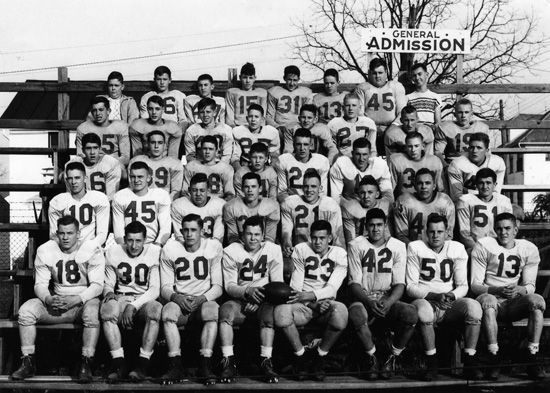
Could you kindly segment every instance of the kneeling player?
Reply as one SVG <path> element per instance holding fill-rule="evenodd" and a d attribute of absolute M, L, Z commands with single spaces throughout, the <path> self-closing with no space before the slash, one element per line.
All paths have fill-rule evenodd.
<path fill-rule="evenodd" d="M 332 226 L 328 221 L 319 220 L 312 223 L 310 232 L 311 242 L 296 245 L 292 254 L 292 260 L 294 267 L 290 285 L 295 291 L 287 304 L 280 305 L 275 308 L 275 322 L 277 327 L 282 329 L 284 333 L 289 340 L 295 355 L 295 372 L 299 380 L 303 380 L 307 374 L 305 350 L 301 342 L 297 326 L 304 326 L 313 319 L 317 319 L 324 328 L 322 339 L 313 357 L 313 368 L 312 373 L 315 380 L 321 381 L 325 379 L 323 367 L 325 357 L 347 326 L 348 312 L 343 304 L 334 300 L 347 271 L 347 253 L 342 247 L 328 245 L 332 242 Z"/>
<path fill-rule="evenodd" d="M 353 325 L 365 351 L 364 362 L 367 380 L 372 380 L 377 378 L 379 370 L 377 358 L 375 354 L 376 350 L 369 324 L 377 320 L 385 320 L 392 323 L 396 328 L 390 355 L 384 362 L 379 376 L 384 379 L 391 378 L 397 359 L 407 344 L 414 332 L 414 328 L 418 318 L 414 306 L 399 301 L 403 294 L 405 286 L 406 252 L 404 243 L 392 237 L 386 240 L 385 235 L 387 224 L 387 217 L 383 210 L 374 207 L 366 213 L 366 227 L 367 237 L 361 236 L 349 243 L 349 275 L 350 283 L 349 292 L 354 301 L 349 308 L 350 321 Z"/>
<path fill-rule="evenodd" d="M 500 374 L 497 337 L 498 331 L 498 321 L 514 321 L 528 317 L 528 335 L 526 345 L 522 345 L 523 356 L 528 364 L 527 372 L 529 377 L 536 380 L 543 379 L 545 375 L 544 370 L 537 360 L 537 356 L 543 325 L 543 314 L 545 310 L 545 301 L 543 297 L 534 293 L 540 257 L 537 247 L 532 243 L 526 240 L 516 238 L 519 229 L 514 215 L 510 213 L 501 213 L 495 217 L 495 226 L 496 238 L 486 237 L 478 240 L 472 251 L 471 258 L 471 289 L 481 304 L 483 311 L 483 328 L 488 344 L 490 369 L 488 378 L 497 380 Z"/>
<path fill-rule="evenodd" d="M 215 300 L 222 295 L 222 277 L 221 264 L 222 248 L 221 243 L 214 239 L 205 239 L 201 237 L 203 230 L 203 220 L 197 214 L 189 214 L 182 219 L 181 232 L 184 240 L 170 240 L 163 249 L 161 259 L 161 295 L 168 302 L 162 309 L 163 328 L 168 348 L 168 355 L 171 361 L 168 371 L 161 377 L 164 383 L 170 384 L 184 378 L 181 360 L 181 341 L 178 326 L 185 325 L 189 322 L 202 322 L 200 361 L 198 373 L 201 380 L 207 385 L 216 383 L 216 377 L 211 368 L 211 358 L 217 334 L 218 318 L 219 307 Z"/>
<path fill-rule="evenodd" d="M 158 334 L 162 305 L 156 301 L 160 293 L 159 260 L 161 250 L 159 246 L 152 244 L 145 244 L 146 234 L 146 227 L 140 221 L 133 221 L 125 227 L 124 245 L 111 246 L 106 255 L 104 298 L 100 312 L 104 333 L 108 343 L 113 360 L 113 370 L 108 376 L 109 382 L 116 382 L 126 377 L 126 367 L 121 340 L 120 325 L 125 329 L 133 329 L 135 318 L 141 325 L 145 325 L 142 338 L 142 343 L 138 365 L 129 375 L 131 379 L 139 381 L 145 379 L 150 360 Z"/>
<path fill-rule="evenodd" d="M 221 345 L 223 370 L 220 376 L 222 382 L 232 382 L 237 374 L 237 370 L 233 350 L 233 326 L 242 324 L 248 316 L 256 314 L 260 327 L 260 363 L 261 371 L 267 382 L 274 383 L 278 382 L 278 376 L 273 369 L 271 358 L 273 349 L 274 329 L 274 306 L 264 302 L 263 285 L 272 282 L 283 282 L 283 269 L 282 252 L 280 247 L 268 241 L 264 242 L 263 219 L 257 215 L 246 219 L 243 225 L 242 243 L 238 242 L 233 243 L 224 249 L 223 258 L 223 275 L 225 288 L 229 296 L 234 299 L 225 302 L 220 309 L 220 318 L 219 329 Z"/>

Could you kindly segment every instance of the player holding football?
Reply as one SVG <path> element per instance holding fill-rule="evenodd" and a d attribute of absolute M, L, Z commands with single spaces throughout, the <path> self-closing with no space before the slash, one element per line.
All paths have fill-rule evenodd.
<path fill-rule="evenodd" d="M 261 179 L 261 196 L 265 198 L 270 198 L 276 201 L 278 194 L 277 190 L 278 184 L 277 174 L 271 165 L 267 165 L 269 157 L 268 147 L 266 144 L 259 142 L 251 144 L 249 152 L 250 161 L 248 165 L 242 167 L 236 171 L 233 180 L 234 186 L 237 196 L 243 197 L 244 193 L 242 189 L 242 184 L 244 175 L 251 172 L 259 174 Z"/>
<path fill-rule="evenodd" d="M 292 253 L 293 271 L 290 285 L 294 291 L 287 304 L 278 305 L 275 309 L 274 316 L 276 326 L 282 330 L 289 341 L 294 353 L 294 370 L 299 380 L 304 380 L 307 374 L 306 363 L 309 357 L 301 341 L 297 326 L 304 326 L 312 320 L 317 320 L 323 329 L 322 339 L 313 354 L 313 378 L 318 381 L 322 381 L 326 378 L 323 368 L 325 357 L 336 342 L 347 325 L 348 319 L 348 313 L 345 305 L 335 300 L 337 292 L 347 274 L 347 253 L 343 248 L 329 245 L 332 241 L 332 225 L 327 221 L 321 219 L 314 222 L 311 226 L 311 242 L 297 244 Z"/>
<path fill-rule="evenodd" d="M 151 182 L 151 170 L 143 161 L 137 161 L 132 164 L 129 169 L 129 177 L 130 187 L 117 192 L 113 198 L 112 209 L 113 230 L 115 241 L 119 244 L 123 244 L 124 240 L 124 227 L 133 221 L 138 221 L 143 223 L 147 229 L 147 234 L 146 243 L 153 243 L 159 246 L 164 245 L 170 236 L 171 232 L 170 211 L 170 207 L 171 201 L 170 196 L 165 190 L 158 188 L 149 188 L 148 184 Z"/>
<path fill-rule="evenodd" d="M 235 242 L 225 248 L 223 254 L 223 280 L 225 289 L 231 300 L 226 301 L 220 308 L 219 336 L 221 344 L 223 369 L 220 375 L 221 382 L 232 382 L 238 373 L 233 350 L 233 326 L 243 323 L 247 315 L 256 314 L 260 327 L 260 367 L 262 375 L 268 383 L 278 383 L 278 376 L 273 369 L 271 359 L 273 347 L 274 331 L 274 306 L 264 302 L 263 286 L 270 282 L 283 282 L 283 266 L 282 255 L 280 246 L 264 240 L 263 221 L 262 217 L 256 216 L 246 219 L 243 225 L 243 231 L 242 242 Z"/>
<path fill-rule="evenodd" d="M 315 94 L 313 98 L 313 104 L 318 108 L 319 114 L 319 122 L 326 124 L 335 117 L 341 117 L 343 114 L 343 102 L 344 98 L 348 92 L 345 91 L 341 92 L 338 91 L 338 87 L 340 82 L 339 78 L 339 74 L 337 70 L 333 68 L 325 70 L 323 78 L 324 92 Z"/>
<path fill-rule="evenodd" d="M 386 159 L 387 159 L 394 153 L 400 152 L 403 153 L 406 151 L 406 137 L 409 133 L 416 132 L 420 133 L 423 139 L 425 154 L 434 155 L 434 135 L 432 130 L 426 125 L 419 123 L 418 118 L 418 113 L 415 107 L 410 105 L 407 105 L 401 110 L 400 125 L 393 124 L 386 130 L 384 138 L 385 151 Z"/>
<path fill-rule="evenodd" d="M 103 302 L 101 306 L 100 313 L 103 329 L 113 360 L 113 367 L 108 376 L 108 382 L 117 382 L 127 377 L 127 369 L 119 326 L 125 329 L 131 329 L 136 325 L 144 326 L 139 358 L 137 367 L 128 375 L 133 380 L 140 381 L 146 378 L 147 371 L 157 338 L 162 307 L 160 303 L 156 301 L 160 293 L 159 261 L 161 248 L 153 244 L 145 244 L 146 234 L 146 227 L 137 220 L 128 224 L 125 228 L 124 244 L 111 246 L 106 254 L 105 273 L 105 283 L 103 291 Z"/>
<path fill-rule="evenodd" d="M 349 255 L 349 292 L 352 302 L 349 308 L 349 318 L 355 329 L 364 351 L 362 356 L 367 380 L 373 380 L 379 377 L 383 379 L 390 379 L 394 371 L 397 359 L 413 335 L 418 316 L 414 306 L 399 301 L 403 294 L 405 287 L 406 251 L 404 243 L 392 237 L 387 238 L 383 235 L 387 232 L 387 216 L 380 208 L 373 208 L 368 211 L 365 218 L 366 226 L 366 237 L 361 235 L 349 243 L 348 247 Z M 388 358 L 383 361 L 380 368 L 370 326 L 372 322 L 388 322 L 395 333 L 392 340 L 391 353 Z"/>
<path fill-rule="evenodd" d="M 187 121 L 191 124 L 197 123 L 201 121 L 199 117 L 198 102 L 204 98 L 210 98 L 215 100 L 217 105 L 215 116 L 215 123 L 225 123 L 225 114 L 226 106 L 224 97 L 214 96 L 212 93 L 215 88 L 214 82 L 212 76 L 208 74 L 201 74 L 197 80 L 197 87 L 198 95 L 193 94 L 186 97 L 184 103 L 184 110 L 186 115 Z"/>
<path fill-rule="evenodd" d="M 73 216 L 63 216 L 54 223 L 57 229 L 58 242 L 50 240 L 37 249 L 34 266 L 35 280 L 34 290 L 36 298 L 26 301 L 19 310 L 18 321 L 22 355 L 22 366 L 11 375 L 12 380 L 19 381 L 34 376 L 36 371 L 35 358 L 36 324 L 53 325 L 78 321 L 83 323 L 82 343 L 82 359 L 78 371 L 78 381 L 85 384 L 92 380 L 91 366 L 100 331 L 99 312 L 99 296 L 103 290 L 105 262 L 102 250 L 93 242 L 79 242 L 79 223 Z"/>
<path fill-rule="evenodd" d="M 407 295 L 412 299 L 417 299 L 412 302 L 418 312 L 418 327 L 425 352 L 427 369 L 423 374 L 423 380 L 430 381 L 436 378 L 438 370 L 438 362 L 436 353 L 434 323 L 455 324 L 464 324 L 464 367 L 463 376 L 467 379 L 477 380 L 483 378 L 475 355 L 477 343 L 481 327 L 482 310 L 478 302 L 473 299 L 465 297 L 468 291 L 467 270 L 468 255 L 463 245 L 458 242 L 447 239 L 448 227 L 447 220 L 444 216 L 437 214 L 431 214 L 427 221 L 427 242 L 420 240 L 409 243 L 407 250 Z"/>
<path fill-rule="evenodd" d="M 184 106 L 185 94 L 178 90 L 170 90 L 170 86 L 172 79 L 171 70 L 165 66 L 159 66 L 154 71 L 154 79 L 155 91 L 149 92 L 142 96 L 140 103 L 140 117 L 144 119 L 148 118 L 148 112 L 147 108 L 148 100 L 151 96 L 158 95 L 164 100 L 164 112 L 162 116 L 166 120 L 170 120 L 182 125 L 187 120 L 184 111 Z"/>
<path fill-rule="evenodd" d="M 211 358 L 217 335 L 219 306 L 216 301 L 222 294 L 223 288 L 221 260 L 222 256 L 222 245 L 216 239 L 205 239 L 201 237 L 203 222 L 199 215 L 190 214 L 182 218 L 181 232 L 183 240 L 170 240 L 162 250 L 161 259 L 161 296 L 167 302 L 162 309 L 163 328 L 168 348 L 168 356 L 171 360 L 168 371 L 161 377 L 164 383 L 171 383 L 183 379 L 184 375 L 181 360 L 181 340 L 178 326 L 186 325 L 191 322 L 203 323 L 200 344 L 200 360 L 198 374 L 199 378 L 207 385 L 216 383 L 216 377 L 211 368 Z"/>
<path fill-rule="evenodd" d="M 510 213 L 501 213 L 495 217 L 495 226 L 496 238 L 485 237 L 477 241 L 471 255 L 471 270 L 470 285 L 472 291 L 483 310 L 482 326 L 488 345 L 490 368 L 488 372 L 488 378 L 494 380 L 498 379 L 500 375 L 500 359 L 498 355 L 498 321 L 514 321 L 528 317 L 527 336 L 520 348 L 520 354 L 527 365 L 527 373 L 530 379 L 540 380 L 545 377 L 544 367 L 538 362 L 537 355 L 544 322 L 543 316 L 546 305 L 543 297 L 534 293 L 540 258 L 539 251 L 534 244 L 526 240 L 516 238 L 519 229 L 514 215 Z"/>

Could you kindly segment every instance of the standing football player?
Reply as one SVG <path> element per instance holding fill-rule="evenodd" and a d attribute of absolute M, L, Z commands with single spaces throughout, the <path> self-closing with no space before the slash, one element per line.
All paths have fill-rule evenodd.
<path fill-rule="evenodd" d="M 201 74 L 197 80 L 197 87 L 198 95 L 193 94 L 186 97 L 184 103 L 184 109 L 187 119 L 190 124 L 201 122 L 199 117 L 198 102 L 204 98 L 210 98 L 215 100 L 217 104 L 217 107 L 215 115 L 215 123 L 225 123 L 225 100 L 223 97 L 215 96 L 212 93 L 215 87 L 212 76 L 208 74 Z"/>
<path fill-rule="evenodd" d="M 338 70 L 331 68 L 324 71 L 323 80 L 324 88 L 324 92 L 321 92 L 314 95 L 313 100 L 313 104 L 319 109 L 319 122 L 326 124 L 335 117 L 341 117 L 343 114 L 343 100 L 348 92 L 344 91 L 339 93 L 338 88 L 340 82 Z"/>

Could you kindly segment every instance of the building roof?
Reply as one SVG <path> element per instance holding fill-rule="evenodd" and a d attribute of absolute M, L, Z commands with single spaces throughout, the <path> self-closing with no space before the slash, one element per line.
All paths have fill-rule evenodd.
<path fill-rule="evenodd" d="M 550 144 L 550 129 L 528 129 L 506 145 L 506 147 L 520 147 L 525 144 L 535 145 L 538 144 Z M 511 120 L 520 120 L 525 121 L 532 120 L 536 121 L 545 120 L 550 120 L 550 111 L 543 114 L 519 114 Z"/>

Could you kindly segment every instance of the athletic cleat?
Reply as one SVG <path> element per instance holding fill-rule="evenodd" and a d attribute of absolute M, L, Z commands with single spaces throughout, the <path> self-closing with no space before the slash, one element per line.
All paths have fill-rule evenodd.
<path fill-rule="evenodd" d="M 387 380 L 391 379 L 394 375 L 396 367 L 397 360 L 397 356 L 393 354 L 390 354 L 386 360 L 384 362 L 381 368 L 380 369 L 380 374 L 379 372 L 380 379 Z"/>
<path fill-rule="evenodd" d="M 464 379 L 471 380 L 475 381 L 483 379 L 483 374 L 479 367 L 479 364 L 475 355 L 473 356 L 464 353 L 463 360 L 464 360 L 463 375 Z"/>
<path fill-rule="evenodd" d="M 81 383 L 90 383 L 92 380 L 91 364 L 93 360 L 92 359 L 91 357 L 82 356 L 81 362 L 78 373 L 78 382 Z"/>
<path fill-rule="evenodd" d="M 113 359 L 112 369 L 107 378 L 107 383 L 118 383 L 125 379 L 127 371 L 126 368 L 125 359 L 121 357 Z"/>
<path fill-rule="evenodd" d="M 129 377 L 132 381 L 137 382 L 144 381 L 147 377 L 147 372 L 150 360 L 146 358 L 142 357 L 139 357 L 137 366 L 131 373 L 130 371 Z"/>
<path fill-rule="evenodd" d="M 378 362 L 378 361 L 375 355 L 371 355 L 365 354 L 365 359 L 364 357 L 363 362 L 365 370 L 365 378 L 370 381 L 375 380 L 378 378 L 379 369 Z"/>
<path fill-rule="evenodd" d="M 426 369 L 423 374 L 421 378 L 425 381 L 429 382 L 432 381 L 437 378 L 438 370 L 439 367 L 438 362 L 437 356 L 435 353 L 434 355 L 428 356 L 426 358 Z"/>
<path fill-rule="evenodd" d="M 177 356 L 172 359 L 167 372 L 163 375 L 161 377 L 162 382 L 160 383 L 163 385 L 170 385 L 176 382 L 181 382 L 185 377 L 183 370 L 183 367 L 181 361 L 181 356 Z"/>
<path fill-rule="evenodd" d="M 313 356 L 312 369 L 312 378 L 317 381 L 324 381 L 326 377 L 325 370 L 324 372 L 323 366 L 324 368 L 325 357 L 319 355 L 318 351 L 315 350 L 315 352 Z"/>
<path fill-rule="evenodd" d="M 526 371 L 529 378 L 533 380 L 539 381 L 545 379 L 545 372 L 543 367 L 538 361 L 536 354 L 527 353 L 525 357 L 526 357 L 527 366 Z"/>
<path fill-rule="evenodd" d="M 233 382 L 238 374 L 238 370 L 237 370 L 234 356 L 227 357 L 223 357 L 221 362 L 222 366 L 222 371 L 220 375 L 220 381 L 223 383 L 229 383 Z"/>
<path fill-rule="evenodd" d="M 278 383 L 278 375 L 273 369 L 271 358 L 261 357 L 262 360 L 260 364 L 261 373 L 263 376 L 266 382 L 271 383 Z"/>
<path fill-rule="evenodd" d="M 204 383 L 207 386 L 215 384 L 217 377 L 213 372 L 211 366 L 211 358 L 202 356 L 200 358 L 198 371 L 197 375 L 200 381 Z"/>
<path fill-rule="evenodd" d="M 298 381 L 304 381 L 307 377 L 307 352 L 306 350 L 302 356 L 300 356 L 294 355 L 293 367 L 293 371 Z"/>
<path fill-rule="evenodd" d="M 27 378 L 35 376 L 36 371 L 36 367 L 34 359 L 34 355 L 21 356 L 22 363 L 20 367 L 10 376 L 13 381 L 21 381 Z"/>
<path fill-rule="evenodd" d="M 489 366 L 487 370 L 487 378 L 494 381 L 498 380 L 500 376 L 500 363 L 501 365 L 500 357 L 496 354 L 489 353 L 488 356 L 488 364 Z"/>

